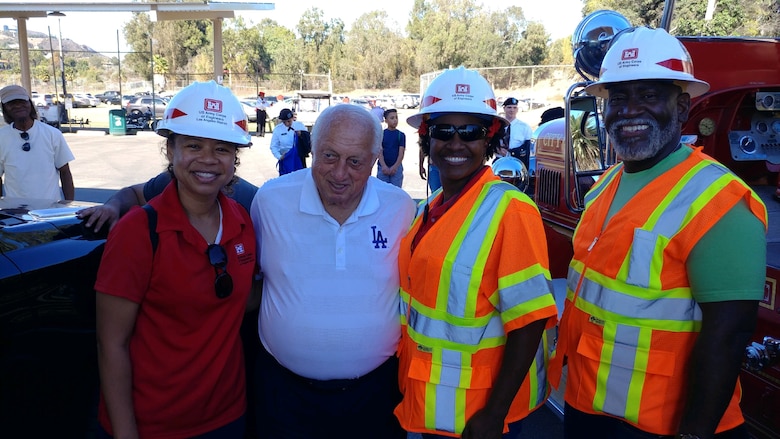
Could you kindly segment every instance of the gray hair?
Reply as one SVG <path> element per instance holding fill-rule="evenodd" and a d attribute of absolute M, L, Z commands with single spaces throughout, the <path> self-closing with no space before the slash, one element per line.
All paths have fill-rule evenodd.
<path fill-rule="evenodd" d="M 383 136 L 383 129 L 377 118 L 364 108 L 360 106 L 346 103 L 342 103 L 329 106 L 323 111 L 317 119 L 312 131 L 311 140 L 312 153 L 316 151 L 320 138 L 331 129 L 331 125 L 338 120 L 345 119 L 355 124 L 362 124 L 370 128 L 372 138 L 370 140 L 372 154 L 376 157 L 379 155 Z"/>

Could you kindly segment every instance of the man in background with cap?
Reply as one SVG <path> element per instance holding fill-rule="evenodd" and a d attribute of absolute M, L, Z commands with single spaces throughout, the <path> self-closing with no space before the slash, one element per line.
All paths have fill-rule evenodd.
<path fill-rule="evenodd" d="M 282 159 L 285 153 L 289 151 L 293 146 L 294 130 L 292 126 L 294 121 L 293 116 L 293 112 L 289 109 L 285 108 L 280 111 L 278 118 L 281 123 L 277 124 L 272 133 L 272 137 L 270 145 L 271 152 L 277 160 Z"/>
<path fill-rule="evenodd" d="M 738 377 L 745 348 L 756 323 L 758 304 L 764 293 L 766 256 L 766 207 L 756 194 L 727 168 L 702 152 L 701 148 L 681 143 L 682 124 L 688 121 L 692 98 L 706 93 L 710 85 L 694 77 L 692 59 L 683 45 L 664 30 L 641 27 L 626 31 L 613 40 L 601 66 L 600 80 L 585 87 L 585 92 L 605 99 L 604 123 L 611 142 L 622 162 L 608 169 L 586 195 L 585 208 L 573 238 L 574 257 L 569 267 L 567 300 L 560 325 L 558 344 L 548 375 L 557 388 L 565 358 L 568 362 L 564 416 L 564 438 L 612 438 L 745 439 L 749 437 L 739 405 L 741 393 Z"/>
<path fill-rule="evenodd" d="M 518 100 L 513 97 L 509 97 L 504 101 L 503 106 L 506 120 L 511 123 L 506 129 L 506 133 L 502 141 L 502 146 L 497 153 L 502 156 L 510 155 L 521 160 L 527 168 L 529 167 L 530 147 L 530 141 L 533 131 L 530 126 L 516 117 L 518 112 Z"/>
<path fill-rule="evenodd" d="M 38 114 L 27 90 L 17 85 L 10 85 L 0 89 L 0 97 L 4 120 L 9 124 L 0 130 L 0 193 L 7 197 L 64 200 L 73 200 L 75 191 L 72 177 L 68 163 L 74 160 L 74 156 L 60 131 L 38 120 Z M 60 192 L 60 182 L 63 188 Z"/>

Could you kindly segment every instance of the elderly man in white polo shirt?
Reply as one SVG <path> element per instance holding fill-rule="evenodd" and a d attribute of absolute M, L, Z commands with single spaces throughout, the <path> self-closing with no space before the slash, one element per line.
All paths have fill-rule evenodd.
<path fill-rule="evenodd" d="M 328 108 L 319 117 L 312 134 L 313 166 L 269 181 L 256 193 L 251 210 L 259 246 L 259 265 L 263 278 L 263 292 L 258 327 L 262 344 L 258 358 L 258 437 L 283 439 L 319 437 L 401 439 L 406 437 L 392 413 L 400 398 L 397 382 L 397 361 L 395 354 L 400 335 L 397 255 L 400 241 L 413 219 L 414 203 L 407 193 L 370 176 L 381 147 L 382 128 L 377 119 L 360 106 L 336 105 Z"/>

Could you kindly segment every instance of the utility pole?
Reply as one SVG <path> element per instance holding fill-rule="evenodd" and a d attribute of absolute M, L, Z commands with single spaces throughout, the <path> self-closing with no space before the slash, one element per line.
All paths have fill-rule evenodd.
<path fill-rule="evenodd" d="M 55 64 L 53 48 L 50 26 L 47 26 L 50 45 L 50 53 L 52 65 L 52 81 L 54 84 L 55 92 L 54 96 L 56 97 L 52 99 L 52 103 L 58 96 L 58 91 L 56 81 L 56 64 Z"/>
<path fill-rule="evenodd" d="M 60 62 L 61 66 L 61 78 L 63 93 L 63 99 L 67 100 L 66 76 L 65 73 L 65 66 L 63 54 L 63 47 L 61 27 L 61 21 L 58 17 L 59 41 Z"/>

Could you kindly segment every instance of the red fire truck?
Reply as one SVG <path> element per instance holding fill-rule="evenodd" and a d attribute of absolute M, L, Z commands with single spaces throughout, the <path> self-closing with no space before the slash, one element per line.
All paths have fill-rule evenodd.
<path fill-rule="evenodd" d="M 759 438 L 780 438 L 780 298 L 778 292 L 780 277 L 780 202 L 775 196 L 780 168 L 780 38 L 766 39 L 734 37 L 678 37 L 692 56 L 695 76 L 711 84 L 709 92 L 692 100 L 689 120 L 683 127 L 683 142 L 703 146 L 705 152 L 727 166 L 754 189 L 767 206 L 769 218 L 765 296 L 760 303 L 758 325 L 746 352 L 741 377 L 743 391 L 742 408 L 752 434 Z M 571 236 L 584 206 L 583 198 L 587 190 L 616 159 L 600 119 L 603 102 L 584 93 L 584 87 L 598 77 L 600 65 L 611 37 L 621 30 L 631 26 L 625 18 L 613 11 L 597 11 L 584 18 L 573 35 L 576 68 L 585 80 L 570 86 L 564 100 L 565 117 L 542 124 L 534 134 L 532 149 L 535 153 L 534 178 L 534 198 L 545 221 L 550 249 L 551 270 L 560 306 L 565 295 L 567 267 L 572 255 Z M 555 392 L 549 403 L 559 410 L 563 405 L 562 392 Z M 660 26 L 669 29 L 671 13 L 669 1 Z"/>

